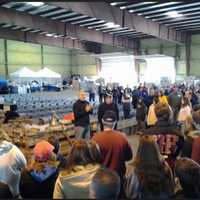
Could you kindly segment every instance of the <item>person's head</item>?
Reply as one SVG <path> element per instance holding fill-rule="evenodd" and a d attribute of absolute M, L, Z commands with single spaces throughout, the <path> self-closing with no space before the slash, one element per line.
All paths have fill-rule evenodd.
<path fill-rule="evenodd" d="M 140 104 L 144 103 L 144 101 L 143 97 L 140 96 L 138 99 L 138 104 Z"/>
<path fill-rule="evenodd" d="M 162 157 L 159 150 L 158 144 L 157 144 L 154 136 L 150 136 L 146 135 L 147 136 L 142 135 L 140 138 L 139 142 L 139 146 L 137 152 L 134 163 L 135 163 L 136 166 L 140 166 L 153 165 L 160 165 L 160 164 L 162 161 Z"/>
<path fill-rule="evenodd" d="M 33 158 L 28 166 L 28 169 L 31 170 L 36 169 L 34 170 L 40 171 L 44 169 L 46 165 L 52 166 L 53 167 L 57 167 L 59 163 L 60 162 L 57 162 L 55 153 L 53 152 L 54 148 L 55 147 L 48 142 L 49 141 L 43 140 L 39 140 L 41 141 L 37 142 L 33 150 L 33 154 L 34 154 Z"/>
<path fill-rule="evenodd" d="M 169 121 L 170 115 L 170 109 L 168 105 L 166 103 L 158 102 L 155 106 L 155 112 L 156 116 L 158 119 L 159 120 L 165 121 Z"/>
<path fill-rule="evenodd" d="M 45 140 L 42 140 L 38 142 L 35 146 L 33 150 L 34 152 L 34 157 L 36 161 L 40 162 L 44 162 L 50 159 L 53 153 L 54 147 L 54 146 L 49 143 L 49 142 Z"/>
<path fill-rule="evenodd" d="M 82 90 L 80 90 L 79 93 L 79 100 L 84 101 L 86 98 L 86 93 Z"/>
<path fill-rule="evenodd" d="M 60 145 L 59 140 L 56 136 L 53 135 L 48 138 L 48 142 L 52 145 L 53 145 L 54 149 L 53 152 L 56 154 L 58 154 L 60 149 Z"/>
<path fill-rule="evenodd" d="M 44 125 L 45 123 L 44 119 L 40 118 L 38 120 L 38 125 Z"/>
<path fill-rule="evenodd" d="M 182 97 L 181 101 L 181 105 L 182 107 L 189 106 L 190 102 L 189 104 L 189 99 L 188 98 L 184 96 L 185 97 Z"/>
<path fill-rule="evenodd" d="M 156 104 L 159 102 L 159 99 L 156 95 L 153 99 L 153 103 Z"/>
<path fill-rule="evenodd" d="M 10 111 L 12 112 L 16 112 L 17 108 L 17 105 L 15 103 L 14 105 L 10 105 Z"/>
<path fill-rule="evenodd" d="M 117 199 L 119 195 L 120 189 L 120 179 L 117 173 L 106 168 L 100 168 L 93 177 L 91 183 L 89 187 L 89 190 L 90 198 L 95 199 Z"/>
<path fill-rule="evenodd" d="M 85 140 L 81 139 L 78 139 L 73 142 L 71 149 L 69 153 L 66 169 L 69 170 L 71 170 L 74 166 L 78 165 L 82 165 L 85 166 L 89 164 L 94 164 L 99 162 L 99 157 L 97 157 L 96 158 L 98 149 L 94 149 L 98 147 L 96 146 L 94 147 L 93 143 L 89 143 Z"/>
<path fill-rule="evenodd" d="M 160 90 L 159 92 L 159 96 L 161 96 L 161 98 L 164 94 L 163 90 Z"/>
<path fill-rule="evenodd" d="M 193 112 L 192 116 L 193 120 L 193 125 L 196 130 L 200 130 L 200 110 L 196 110 L 198 111 Z"/>
<path fill-rule="evenodd" d="M 169 184 L 172 183 L 172 173 L 169 166 L 167 171 L 166 168 L 167 165 L 161 155 L 159 149 L 158 145 L 154 136 L 141 136 L 137 153 L 134 162 L 134 172 L 138 178 L 139 184 L 141 188 L 143 194 L 146 196 L 150 195 L 157 196 L 162 193 L 166 194 L 164 195 L 169 195 L 173 190 L 173 185 Z"/>
<path fill-rule="evenodd" d="M 175 165 L 175 174 L 179 179 L 181 186 L 183 189 L 184 194 L 189 198 L 189 197 L 196 198 L 200 198 L 200 165 L 191 159 L 187 158 L 180 158 L 176 160 Z"/>
<path fill-rule="evenodd" d="M 109 105 L 110 104 L 112 104 L 113 100 L 112 95 L 106 95 L 105 99 L 105 103 Z"/>
<path fill-rule="evenodd" d="M 110 109 L 108 112 L 107 110 L 103 116 L 102 121 L 104 129 L 104 130 L 109 129 L 113 129 L 115 126 L 117 119 L 116 113 L 114 111 L 110 111 Z"/>

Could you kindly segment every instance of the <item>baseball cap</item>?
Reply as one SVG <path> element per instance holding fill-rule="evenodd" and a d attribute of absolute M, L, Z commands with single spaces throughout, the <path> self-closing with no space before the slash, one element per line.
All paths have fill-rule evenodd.
<path fill-rule="evenodd" d="M 34 150 L 34 154 L 35 160 L 40 162 L 47 161 L 51 156 L 53 152 L 54 148 L 54 146 L 50 144 L 50 143 L 45 140 L 42 140 L 40 141 L 35 145 Z"/>
<path fill-rule="evenodd" d="M 113 111 L 106 111 L 104 115 L 103 116 L 102 121 L 106 123 L 114 123 L 117 119 L 116 113 Z"/>

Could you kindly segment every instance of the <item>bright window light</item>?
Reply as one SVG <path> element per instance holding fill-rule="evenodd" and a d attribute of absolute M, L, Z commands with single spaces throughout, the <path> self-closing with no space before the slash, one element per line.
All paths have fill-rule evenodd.
<path fill-rule="evenodd" d="M 175 63 L 174 58 L 170 57 L 153 57 L 151 58 L 146 58 L 146 68 L 144 72 L 144 81 L 148 83 L 154 83 L 159 84 L 163 77 L 167 77 L 172 83 L 174 83 L 176 74 L 175 69 Z"/>
<path fill-rule="evenodd" d="M 109 22 L 105 24 L 108 28 L 116 28 L 121 26 L 113 23 L 113 22 Z"/>
<path fill-rule="evenodd" d="M 44 5 L 44 2 L 26 2 L 26 3 L 31 5 L 34 6 L 40 6 Z"/>
<path fill-rule="evenodd" d="M 99 73 L 99 77 L 100 77 L 104 78 L 106 83 L 112 82 L 116 82 L 125 87 L 128 84 L 131 88 L 133 85 L 137 85 L 137 77 L 135 69 L 135 65 L 134 58 L 133 56 L 123 57 L 125 56 L 114 56 L 107 58 L 103 58 L 101 59 L 102 63 L 102 68 L 100 72 Z"/>
<path fill-rule="evenodd" d="M 165 14 L 171 17 L 175 18 L 183 16 L 183 15 L 179 13 L 176 11 L 170 11 Z"/>

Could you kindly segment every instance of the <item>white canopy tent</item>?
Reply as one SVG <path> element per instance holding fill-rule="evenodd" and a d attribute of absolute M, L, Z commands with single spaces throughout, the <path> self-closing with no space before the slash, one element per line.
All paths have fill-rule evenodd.
<path fill-rule="evenodd" d="M 37 72 L 36 74 L 38 78 L 59 78 L 57 79 L 61 78 L 61 75 L 60 74 L 55 72 L 51 70 L 46 67 L 42 69 Z"/>
<path fill-rule="evenodd" d="M 33 71 L 26 67 L 24 67 L 10 74 L 10 79 L 16 83 L 17 85 L 20 84 L 27 84 L 27 83 L 37 79 L 37 75 L 36 72 Z"/>
<path fill-rule="evenodd" d="M 53 71 L 46 67 L 42 69 L 37 72 L 36 73 L 37 80 L 40 80 L 38 81 L 43 82 L 49 84 L 49 83 L 52 84 L 61 84 L 61 76 L 60 74 Z"/>
<path fill-rule="evenodd" d="M 37 76 L 36 72 L 33 71 L 26 67 L 24 67 L 20 69 L 15 72 L 11 73 L 10 76 L 12 78 L 33 78 Z"/>
<path fill-rule="evenodd" d="M 17 83 L 18 84 L 24 84 L 29 83 L 33 81 L 36 81 L 40 83 L 40 84 L 44 83 L 47 84 L 51 84 L 56 85 L 61 84 L 61 76 L 60 74 L 53 71 L 46 67 L 36 72 L 33 71 L 26 67 L 24 67 L 10 74 L 10 79 Z"/>

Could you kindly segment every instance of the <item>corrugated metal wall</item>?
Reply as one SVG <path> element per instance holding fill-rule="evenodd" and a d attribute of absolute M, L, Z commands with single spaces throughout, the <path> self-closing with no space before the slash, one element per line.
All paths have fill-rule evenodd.
<path fill-rule="evenodd" d="M 54 71 L 59 73 L 63 76 L 67 76 L 72 74 L 78 74 L 92 76 L 97 74 L 96 67 L 95 58 L 90 56 L 86 53 L 82 53 L 78 51 L 73 50 L 73 56 L 72 54 L 72 50 L 68 49 L 61 48 L 48 46 L 44 46 L 37 44 L 27 43 L 9 40 L 6 40 L 7 46 L 7 57 L 8 75 L 13 72 L 25 66 L 29 68 L 34 71 L 38 71 L 43 67 L 48 67 Z M 0 38 L 0 77 L 6 77 L 6 72 L 5 51 L 5 40 Z"/>

